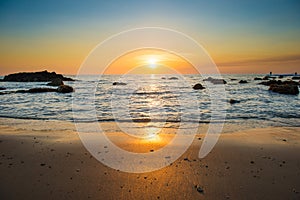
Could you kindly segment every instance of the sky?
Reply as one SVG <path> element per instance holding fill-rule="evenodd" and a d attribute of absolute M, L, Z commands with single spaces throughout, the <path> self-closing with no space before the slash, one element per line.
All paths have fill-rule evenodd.
<path fill-rule="evenodd" d="M 176 30 L 188 35 L 204 47 L 218 67 L 221 73 L 270 73 L 289 73 L 300 72 L 300 0 L 294 0 L 211 0 L 153 0 L 149 1 L 137 0 L 83 1 L 70 0 L 48 1 L 0 0 L 0 75 L 23 71 L 31 71 L 46 70 L 66 74 L 76 74 L 82 63 L 92 50 L 100 43 L 111 36 L 125 30 L 142 27 L 162 27 Z M 184 68 L 179 69 L 175 63 L 174 68 L 182 73 L 189 73 Z"/>

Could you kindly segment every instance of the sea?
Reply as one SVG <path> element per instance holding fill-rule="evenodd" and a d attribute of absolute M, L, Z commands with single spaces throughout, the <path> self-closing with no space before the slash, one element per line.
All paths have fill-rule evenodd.
<path fill-rule="evenodd" d="M 65 121 L 73 123 L 111 122 L 139 124 L 160 128 L 170 124 L 176 124 L 184 120 L 196 124 L 222 123 L 241 128 L 253 128 L 273 126 L 287 126 L 300 127 L 300 95 L 284 95 L 268 91 L 268 86 L 261 85 L 259 81 L 253 79 L 257 77 L 264 78 L 265 74 L 225 74 L 221 76 L 228 84 L 216 85 L 216 87 L 222 87 L 225 91 L 220 95 L 211 95 L 215 91 L 208 89 L 212 87 L 201 75 L 182 75 L 150 74 L 148 75 L 127 75 L 125 79 L 122 75 L 96 75 L 66 76 L 77 80 L 73 82 L 67 80 L 65 84 L 73 87 L 76 92 L 64 94 L 52 92 L 48 93 L 15 93 L 0 95 L 0 118 L 8 118 L 30 120 Z M 50 87 L 44 82 L 0 82 L 0 87 L 5 87 L 7 91 L 13 91 L 41 87 Z M 194 90 L 193 86 L 198 83 L 202 84 L 207 89 Z M 222 112 L 222 118 L 213 118 L 212 113 Z M 217 98 L 222 108 L 218 109 L 213 98 Z M 238 82 L 245 79 L 248 83 L 242 84 Z M 237 100 L 237 103 L 231 104 L 230 99 Z M 281 80 L 285 80 L 292 77 L 285 77 Z M 93 113 L 92 118 L 88 113 Z M 93 111 L 87 110 L 92 108 Z"/>

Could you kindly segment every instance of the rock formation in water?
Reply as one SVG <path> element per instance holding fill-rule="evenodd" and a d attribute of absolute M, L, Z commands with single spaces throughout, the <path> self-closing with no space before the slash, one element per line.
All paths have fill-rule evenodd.
<path fill-rule="evenodd" d="M 6 75 L 2 81 L 13 82 L 48 82 L 52 81 L 56 79 L 60 79 L 62 81 L 74 81 L 73 79 L 65 77 L 64 76 L 60 74 L 56 74 L 55 72 L 48 72 L 46 69 L 45 71 L 37 72 L 25 72 L 17 73 Z"/>
<path fill-rule="evenodd" d="M 299 94 L 299 90 L 297 85 L 287 84 L 280 85 L 276 84 L 272 84 L 269 89 L 270 91 L 282 94 L 288 94 L 295 95 Z"/>
<path fill-rule="evenodd" d="M 245 80 L 240 80 L 239 83 L 242 84 L 249 83 Z"/>
<path fill-rule="evenodd" d="M 201 85 L 203 84 L 197 83 L 199 84 L 195 84 L 193 87 L 194 90 L 201 90 L 206 88 Z"/>
<path fill-rule="evenodd" d="M 202 80 L 205 81 L 209 81 L 214 84 L 227 84 L 227 82 L 223 79 L 216 79 L 211 77 L 207 77 L 209 78 Z"/>

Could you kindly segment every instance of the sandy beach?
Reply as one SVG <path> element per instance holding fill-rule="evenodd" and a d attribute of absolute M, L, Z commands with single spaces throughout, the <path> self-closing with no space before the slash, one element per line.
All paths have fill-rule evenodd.
<path fill-rule="evenodd" d="M 57 122 L 48 123 L 40 121 L 35 122 L 34 127 L 43 126 L 43 130 L 35 129 L 31 125 L 25 126 L 10 118 L 10 123 L 1 118 L 0 135 L 0 143 L 1 155 L 0 159 L 1 179 L 0 199 L 7 199 L 300 199 L 300 193 L 300 133 L 300 127 L 273 127 L 258 129 L 252 129 L 231 133 L 222 134 L 216 146 L 210 154 L 203 159 L 198 159 L 198 152 L 204 136 L 202 132 L 196 136 L 193 143 L 185 154 L 180 157 L 175 163 L 162 169 L 149 173 L 126 173 L 109 168 L 98 161 L 84 148 L 75 130 L 71 123 Z M 147 142 L 137 145 L 135 141 L 122 143 L 122 134 L 118 132 L 110 132 L 110 139 L 126 150 L 137 152 L 147 151 L 151 149 L 160 148 L 163 144 Z M 67 128 L 62 129 L 44 128 L 50 124 Z M 168 133 L 166 137 L 173 136 Z"/>

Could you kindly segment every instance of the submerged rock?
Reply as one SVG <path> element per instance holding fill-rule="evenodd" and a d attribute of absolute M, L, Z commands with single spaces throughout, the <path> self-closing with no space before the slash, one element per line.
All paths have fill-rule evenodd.
<path fill-rule="evenodd" d="M 48 88 L 33 88 L 28 90 L 25 92 L 32 93 L 37 93 L 52 92 L 56 92 L 56 89 Z"/>
<path fill-rule="evenodd" d="M 260 84 L 268 86 L 273 85 L 299 85 L 299 83 L 291 80 L 284 81 L 278 80 L 270 80 L 268 81 L 267 81 L 259 83 Z"/>
<path fill-rule="evenodd" d="M 47 82 L 52 81 L 55 79 L 60 79 L 63 81 L 74 81 L 73 79 L 65 77 L 64 76 L 60 74 L 56 74 L 55 72 L 48 72 L 46 69 L 45 71 L 37 72 L 25 72 L 10 74 L 4 77 L 5 78 L 1 81 L 14 82 Z"/>
<path fill-rule="evenodd" d="M 259 83 L 259 84 L 269 86 L 273 84 L 281 85 L 283 82 L 280 80 L 270 80 L 268 81 L 267 81 Z"/>
<path fill-rule="evenodd" d="M 202 80 L 205 81 L 209 81 L 214 84 L 227 84 L 227 82 L 223 79 L 215 79 L 211 77 L 207 77 L 209 78 Z"/>
<path fill-rule="evenodd" d="M 282 94 L 286 94 L 295 95 L 299 94 L 299 90 L 297 85 L 290 85 L 286 84 L 282 85 L 273 84 L 272 86 L 271 84 L 269 89 L 270 91 Z"/>
<path fill-rule="evenodd" d="M 50 92 L 67 93 L 74 92 L 74 89 L 70 86 L 64 85 L 59 86 L 57 89 L 51 88 L 32 88 L 28 90 L 22 90 L 12 91 L 4 92 L 0 92 L 0 95 L 10 94 L 17 93 L 43 93 Z"/>
<path fill-rule="evenodd" d="M 249 83 L 245 80 L 240 80 L 239 83 L 242 84 Z"/>
<path fill-rule="evenodd" d="M 57 78 L 55 79 L 54 79 L 49 83 L 46 85 L 53 86 L 57 86 L 64 85 L 63 81 L 61 79 Z"/>
<path fill-rule="evenodd" d="M 62 85 L 58 87 L 57 90 L 58 93 L 69 93 L 74 92 L 74 89 L 70 86 L 66 85 Z"/>
<path fill-rule="evenodd" d="M 254 80 L 262 80 L 262 78 L 256 77 L 255 76 Z"/>
<path fill-rule="evenodd" d="M 52 88 L 32 88 L 28 90 L 20 90 L 14 91 L 10 91 L 4 94 L 19 93 L 38 93 L 53 92 L 57 92 L 57 90 Z"/>
<path fill-rule="evenodd" d="M 215 79 L 211 81 L 213 84 L 227 84 L 227 82 L 223 79 Z"/>
<path fill-rule="evenodd" d="M 169 80 L 178 80 L 178 78 L 176 77 L 170 77 Z"/>
<path fill-rule="evenodd" d="M 300 76 L 295 76 L 291 78 L 293 79 L 291 80 L 300 80 Z"/>
<path fill-rule="evenodd" d="M 229 102 L 231 104 L 240 103 L 240 101 L 238 100 L 230 99 Z"/>
<path fill-rule="evenodd" d="M 120 82 L 113 82 L 113 85 L 128 85 L 126 83 Z"/>
<path fill-rule="evenodd" d="M 268 75 L 264 77 L 263 80 L 269 80 L 270 76 L 269 77 Z"/>
<path fill-rule="evenodd" d="M 194 90 L 201 90 L 206 88 L 201 85 L 203 84 L 197 83 L 199 84 L 195 84 L 193 87 Z"/>

